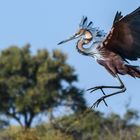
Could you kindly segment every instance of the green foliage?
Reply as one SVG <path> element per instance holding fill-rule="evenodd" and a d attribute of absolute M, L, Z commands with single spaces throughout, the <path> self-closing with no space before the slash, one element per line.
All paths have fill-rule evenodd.
<path fill-rule="evenodd" d="M 139 119 L 139 115 L 138 111 L 130 109 L 128 109 L 124 116 L 124 120 L 127 124 L 131 124 L 133 121 L 137 121 Z"/>
<path fill-rule="evenodd" d="M 129 109 L 124 115 L 122 119 L 118 114 L 112 113 L 110 114 L 106 117 L 101 113 L 97 111 L 92 111 L 88 113 L 83 116 L 83 113 L 78 115 L 72 115 L 67 117 L 63 117 L 62 119 L 56 121 L 54 125 L 55 130 L 59 130 L 67 135 L 69 135 L 73 136 L 73 139 L 76 140 L 94 140 L 92 139 L 101 140 L 99 139 L 106 140 L 130 140 L 136 140 L 140 139 L 140 126 L 137 125 L 133 123 L 130 124 L 131 120 L 125 121 L 125 117 L 130 111 Z M 137 114 L 136 111 L 131 109 L 132 118 L 135 118 L 136 114 Z"/>
<path fill-rule="evenodd" d="M 54 130 L 54 129 L 47 125 L 48 126 L 41 125 L 36 128 L 32 128 L 24 130 L 20 129 L 22 128 L 16 127 L 11 127 L 7 129 L 0 132 L 0 140 L 73 140 L 71 136 L 68 136 L 64 134 L 59 131 Z"/>
<path fill-rule="evenodd" d="M 81 92 L 78 88 L 72 84 L 77 81 L 77 76 L 76 76 L 74 68 L 66 62 L 67 58 L 65 54 L 58 50 L 54 50 L 51 55 L 47 50 L 39 50 L 34 56 L 30 51 L 30 47 L 31 46 L 27 45 L 22 48 L 18 48 L 17 46 L 13 46 L 7 49 L 2 51 L 0 55 L 0 68 L 1 66 L 0 73 L 0 103 L 1 101 L 0 111 L 4 114 L 13 118 L 22 126 L 30 127 L 34 118 L 39 114 L 45 112 L 49 113 L 50 110 L 53 111 L 53 109 L 59 106 L 71 106 L 72 111 L 79 111 L 85 109 L 85 101 Z M 21 117 L 23 121 L 25 122 L 21 121 Z"/>
<path fill-rule="evenodd" d="M 102 113 L 98 112 L 92 111 L 82 117 L 80 116 L 84 114 L 79 114 L 81 113 L 72 114 L 69 116 L 65 116 L 61 118 L 57 118 L 57 120 L 55 120 L 54 124 L 50 123 L 39 125 L 34 128 L 26 129 L 21 129 L 21 127 L 10 127 L 2 131 L 0 131 L 0 139 L 5 140 L 95 140 L 139 140 L 140 138 L 140 126 L 133 123 L 131 124 L 125 121 L 125 114 L 122 118 L 118 115 L 114 113 L 109 114 L 106 118 Z M 135 109 L 130 111 L 135 112 Z M 129 109 L 126 113 L 126 115 L 129 111 Z M 74 122 L 77 120 L 77 123 Z"/>

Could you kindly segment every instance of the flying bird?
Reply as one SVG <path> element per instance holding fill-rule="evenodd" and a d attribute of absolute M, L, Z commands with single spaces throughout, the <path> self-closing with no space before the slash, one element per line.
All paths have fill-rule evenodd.
<path fill-rule="evenodd" d="M 91 92 L 93 92 L 97 90 L 101 90 L 104 95 L 95 102 L 92 106 L 93 107 L 98 107 L 98 106 L 102 101 L 104 102 L 106 106 L 108 106 L 105 100 L 107 98 L 114 95 L 125 92 L 126 88 L 119 76 L 120 75 L 129 75 L 132 77 L 136 78 L 140 78 L 140 69 L 138 66 L 130 65 L 128 61 L 135 61 L 139 59 L 140 57 L 140 7 L 136 9 L 136 10 L 129 14 L 125 16 L 123 16 L 121 12 L 117 12 L 114 19 L 112 27 L 109 33 L 107 34 L 103 31 L 93 27 L 93 23 L 91 20 L 88 24 L 88 20 L 87 17 L 83 17 L 80 24 L 79 25 L 79 30 L 73 36 L 66 40 L 60 42 L 58 45 L 62 44 L 74 39 L 78 39 L 76 47 L 79 53 L 83 54 L 84 55 L 94 57 L 97 62 L 98 63 L 104 67 L 111 75 L 119 81 L 120 85 L 116 86 L 98 86 L 87 89 Z M 110 94 L 105 94 L 104 89 L 118 89 L 117 91 Z M 89 43 L 93 44 L 88 48 L 83 46 L 90 44 Z"/>

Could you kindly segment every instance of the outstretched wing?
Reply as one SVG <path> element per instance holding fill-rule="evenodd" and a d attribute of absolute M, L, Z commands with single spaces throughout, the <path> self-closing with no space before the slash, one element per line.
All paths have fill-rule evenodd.
<path fill-rule="evenodd" d="M 139 58 L 140 58 L 140 7 L 134 11 L 128 15 L 127 14 L 124 18 L 121 14 L 121 12 L 119 13 L 118 11 L 117 13 L 114 20 L 112 29 L 104 41 L 104 46 L 108 49 L 114 52 L 119 54 L 123 59 L 136 60 Z"/>

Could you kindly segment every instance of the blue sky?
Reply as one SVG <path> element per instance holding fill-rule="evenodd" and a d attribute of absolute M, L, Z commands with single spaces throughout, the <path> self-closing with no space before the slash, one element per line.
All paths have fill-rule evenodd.
<path fill-rule="evenodd" d="M 58 42 L 72 35 L 78 28 L 79 23 L 83 15 L 87 16 L 91 20 L 92 20 L 95 26 L 101 28 L 107 33 L 111 27 L 114 16 L 117 10 L 121 11 L 125 15 L 136 9 L 136 8 L 140 6 L 140 0 L 134 0 L 133 1 L 127 0 L 119 0 L 115 1 L 111 0 L 88 0 L 84 1 L 80 0 L 26 0 L 23 1 L 15 0 L 10 1 L 8 0 L 1 1 L 0 2 L 0 49 L 4 49 L 12 45 L 17 45 L 21 47 L 28 43 L 32 45 L 31 49 L 34 53 L 37 49 L 46 48 L 50 50 L 50 51 L 57 48 L 63 51 L 68 54 L 68 62 L 75 67 L 77 73 L 79 77 L 79 81 L 77 85 L 81 88 L 86 89 L 98 85 L 104 85 L 102 84 L 110 85 L 114 85 L 118 84 L 116 80 L 109 75 L 104 68 L 98 65 L 92 58 L 83 56 L 77 53 L 75 46 L 76 40 L 63 45 L 57 46 Z M 127 89 L 126 93 L 115 96 L 107 100 L 109 106 L 107 109 L 104 105 L 100 105 L 98 109 L 104 112 L 108 113 L 114 111 L 121 114 L 125 113 L 125 105 L 130 102 L 130 107 L 134 108 L 140 111 L 140 89 L 139 91 L 140 83 L 140 79 L 134 79 L 128 76 L 123 76 L 122 79 L 126 85 Z M 101 96 L 101 92 L 92 93 L 86 92 L 85 96 L 88 102 L 89 106 L 99 97 Z M 136 63 L 139 64 L 140 61 Z"/>

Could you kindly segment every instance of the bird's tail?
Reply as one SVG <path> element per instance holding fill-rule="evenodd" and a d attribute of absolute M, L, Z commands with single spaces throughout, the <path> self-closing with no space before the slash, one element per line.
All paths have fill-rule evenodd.
<path fill-rule="evenodd" d="M 137 77 L 140 78 L 140 67 L 136 66 L 126 65 L 126 66 L 128 70 L 128 74 L 135 78 Z"/>

